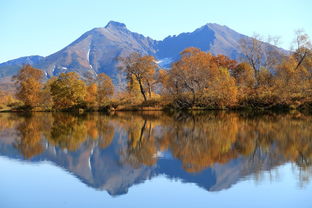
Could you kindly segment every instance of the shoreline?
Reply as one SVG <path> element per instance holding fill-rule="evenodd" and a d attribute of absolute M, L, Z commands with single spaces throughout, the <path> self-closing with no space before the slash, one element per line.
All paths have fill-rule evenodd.
<path fill-rule="evenodd" d="M 99 110 L 89 109 L 82 109 L 82 108 L 66 110 L 24 110 L 10 109 L 0 110 L 0 113 L 27 113 L 44 112 L 59 113 L 57 112 L 70 113 L 77 113 L 79 114 L 97 112 L 101 113 L 124 112 L 165 112 L 169 113 L 180 112 L 197 112 L 202 111 L 202 112 L 206 111 L 207 112 L 211 111 L 211 112 L 215 111 L 216 112 L 220 111 L 237 112 L 273 112 L 280 113 L 284 112 L 285 113 L 294 111 L 303 112 L 307 113 L 312 114 L 312 105 L 304 106 L 305 107 L 300 106 L 296 108 L 283 106 L 283 107 L 278 106 L 262 107 L 244 107 L 222 108 L 218 108 L 198 107 L 183 109 L 172 108 L 160 107 L 126 107 L 118 109 Z"/>

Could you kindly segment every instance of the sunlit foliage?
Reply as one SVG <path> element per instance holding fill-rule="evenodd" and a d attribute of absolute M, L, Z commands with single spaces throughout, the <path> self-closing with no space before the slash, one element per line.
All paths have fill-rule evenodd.
<path fill-rule="evenodd" d="M 16 76 L 12 77 L 15 82 L 17 86 L 17 90 L 16 97 L 22 101 L 23 101 L 26 107 L 32 108 L 38 106 L 40 102 L 40 98 L 42 85 L 42 81 L 44 73 L 40 70 L 32 67 L 33 66 L 28 65 L 24 65 L 21 69 Z"/>
<path fill-rule="evenodd" d="M 50 85 L 51 89 L 51 93 L 54 105 L 54 108 L 59 109 L 64 109 L 73 107 L 83 103 L 84 100 L 86 95 L 86 84 L 81 80 L 80 80 L 78 75 L 74 72 L 70 72 L 68 73 L 64 73 L 60 74 L 56 80 Z"/>

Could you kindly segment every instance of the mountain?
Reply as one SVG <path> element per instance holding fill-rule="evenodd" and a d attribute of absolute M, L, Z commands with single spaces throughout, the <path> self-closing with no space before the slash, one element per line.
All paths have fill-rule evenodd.
<path fill-rule="evenodd" d="M 195 47 L 199 48 L 203 51 L 208 51 L 215 55 L 222 54 L 230 57 L 233 59 L 238 59 L 240 54 L 239 45 L 240 39 L 248 37 L 238 33 L 225 26 L 223 26 L 216 24 L 207 24 L 203 26 L 190 33 L 183 33 L 177 36 L 170 36 L 161 41 L 157 41 L 157 50 L 156 57 L 160 59 L 169 58 L 173 58 L 177 57 L 180 52 L 189 47 Z"/>
<path fill-rule="evenodd" d="M 188 47 L 197 47 L 204 51 L 209 51 L 215 55 L 222 54 L 234 59 L 238 60 L 241 55 L 239 44 L 239 40 L 243 38 L 250 38 L 227 27 L 216 24 L 207 24 L 199 28 L 192 32 L 186 33 L 182 33 L 176 36 L 170 36 L 161 41 L 157 41 L 134 32 L 129 31 L 124 23 L 110 21 L 105 27 L 95 28 L 85 33 L 80 37 L 69 45 L 57 52 L 46 57 L 36 56 L 25 57 L 13 60 L 0 64 L 0 78 L 15 75 L 23 64 L 30 64 L 45 71 L 47 78 L 64 72 L 75 71 L 84 76 L 86 72 L 90 72 L 94 74 L 103 72 L 114 78 L 117 73 L 117 57 L 121 56 L 125 56 L 133 52 L 152 55 L 158 59 L 161 67 L 169 67 L 171 63 L 179 58 L 179 53 L 184 49 Z"/>
<path fill-rule="evenodd" d="M 89 70 L 93 73 L 99 73 L 103 72 L 111 76 L 115 74 L 116 57 L 121 56 L 125 56 L 133 52 L 137 52 L 143 54 L 155 54 L 155 48 L 154 50 L 155 41 L 142 35 L 135 33 L 129 31 L 124 24 L 110 21 L 104 28 L 96 28 L 89 31 L 84 34 L 68 46 L 58 52 L 47 57 L 42 61 L 36 64 L 38 67 L 44 69 L 49 76 L 56 75 L 62 72 L 75 71 L 82 75 Z"/>

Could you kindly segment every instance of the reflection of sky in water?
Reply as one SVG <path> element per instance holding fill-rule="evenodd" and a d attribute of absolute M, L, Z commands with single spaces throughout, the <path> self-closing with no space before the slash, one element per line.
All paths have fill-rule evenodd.
<path fill-rule="evenodd" d="M 111 197 L 107 192 L 93 189 L 80 182 L 79 180 L 69 173 L 47 162 L 39 163 L 24 163 L 1 157 L 0 162 L 1 177 L 0 178 L 1 190 L 0 188 L 1 195 L 0 206 L 4 208 L 25 208 L 88 207 L 182 207 L 299 207 L 303 208 L 312 206 L 311 194 L 312 192 L 312 184 L 308 184 L 303 188 L 298 187 L 297 172 L 290 163 L 280 167 L 272 172 L 277 172 L 278 176 L 277 180 L 270 180 L 269 172 L 265 172 L 260 181 L 256 182 L 252 179 L 241 181 L 230 188 L 217 192 L 209 192 L 191 183 L 182 183 L 178 180 L 170 180 L 163 176 L 159 176 L 138 185 L 133 186 L 127 194 L 115 197 Z"/>
<path fill-rule="evenodd" d="M 158 113 L 139 114 L 135 113 L 119 113 L 115 115 L 89 114 L 77 116 L 70 114 L 56 114 L 42 113 L 30 115 L 4 114 L 0 115 L 0 183 L 1 189 L 0 208 L 73 207 L 277 207 L 310 207 L 312 200 L 310 199 L 312 170 L 311 164 L 312 140 L 311 124 L 312 117 L 301 114 L 270 115 L 259 116 L 219 112 L 221 113 L 184 114 L 171 116 Z"/>

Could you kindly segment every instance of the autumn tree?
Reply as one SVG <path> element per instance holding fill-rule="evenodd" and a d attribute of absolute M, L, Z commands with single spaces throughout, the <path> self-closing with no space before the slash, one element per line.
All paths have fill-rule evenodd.
<path fill-rule="evenodd" d="M 42 81 L 44 74 L 42 71 L 29 65 L 24 65 L 21 69 L 16 76 L 13 77 L 13 81 L 14 80 L 17 87 L 16 97 L 22 101 L 23 101 L 25 106 L 32 108 L 38 106 L 40 103 L 40 98 L 42 86 Z"/>
<path fill-rule="evenodd" d="M 147 91 L 151 97 L 152 86 L 154 79 L 155 70 L 156 70 L 158 66 L 157 65 L 154 57 L 152 56 L 141 56 L 141 55 L 137 53 L 133 53 L 126 57 L 121 57 L 119 58 L 120 64 L 120 69 L 127 74 L 127 78 L 129 82 L 133 77 L 138 82 L 140 89 L 140 91 L 144 99 L 144 101 L 147 101 Z"/>
<path fill-rule="evenodd" d="M 189 108 L 197 105 L 210 106 L 215 106 L 232 105 L 236 99 L 236 88 L 234 80 L 230 75 L 227 67 L 234 65 L 234 61 L 232 62 L 227 58 L 221 56 L 217 57 L 214 56 L 209 53 L 203 52 L 196 48 L 187 48 L 181 54 L 181 59 L 172 64 L 172 69 L 167 72 L 169 74 L 163 73 L 162 81 L 167 90 L 174 98 L 177 105 L 183 108 Z"/>
<path fill-rule="evenodd" d="M 43 108 L 49 110 L 53 108 L 53 99 L 51 93 L 51 84 L 58 78 L 56 77 L 51 77 L 51 78 L 47 80 L 44 84 L 43 88 L 41 92 L 41 103 Z"/>
<path fill-rule="evenodd" d="M 282 63 L 277 66 L 276 71 L 275 79 L 276 85 L 276 93 L 279 99 L 278 102 L 285 104 L 297 106 L 303 103 L 312 101 L 312 45 L 309 36 L 301 30 L 297 30 L 294 42 L 294 47 L 292 52 L 287 59 L 284 59 Z"/>
<path fill-rule="evenodd" d="M 127 87 L 126 87 L 128 94 L 128 98 L 126 99 L 130 99 L 131 104 L 132 103 L 135 103 L 142 95 L 140 90 L 140 86 L 137 80 L 133 74 L 131 77 L 126 80 L 128 80 L 127 83 Z"/>
<path fill-rule="evenodd" d="M 263 67 L 261 67 L 259 71 L 258 77 L 257 86 L 254 92 L 253 99 L 253 105 L 262 106 L 262 105 L 267 106 L 275 105 L 276 103 L 275 82 L 273 73 L 269 70 Z"/>
<path fill-rule="evenodd" d="M 0 90 L 0 109 L 4 107 L 2 106 L 9 106 L 17 102 L 16 98 L 13 97 L 15 96 L 11 93 L 10 93 Z"/>
<path fill-rule="evenodd" d="M 105 74 L 103 73 L 97 75 L 96 83 L 97 85 L 97 101 L 99 106 L 107 105 L 108 102 L 111 97 L 113 96 L 114 92 L 114 85 L 111 78 Z"/>
<path fill-rule="evenodd" d="M 55 109 L 64 109 L 73 107 L 83 103 L 86 95 L 86 85 L 83 81 L 79 79 L 79 75 L 74 72 L 70 72 L 68 73 L 61 73 L 58 77 L 51 85 L 51 93 Z"/>
<path fill-rule="evenodd" d="M 98 87 L 96 83 L 92 83 L 87 86 L 86 87 L 86 93 L 85 100 L 86 104 L 90 107 L 95 107 L 97 104 L 97 99 Z"/>
<path fill-rule="evenodd" d="M 274 76 L 276 87 L 276 92 L 279 98 L 278 102 L 283 104 L 287 104 L 291 105 L 292 104 L 299 105 L 312 96 L 311 86 L 311 73 L 301 63 L 298 67 L 298 62 L 295 57 L 291 56 L 277 67 L 277 72 L 275 78 Z"/>
<path fill-rule="evenodd" d="M 238 100 L 241 102 L 246 102 L 250 96 L 252 96 L 253 91 L 255 84 L 255 76 L 254 71 L 250 65 L 246 62 L 243 62 L 239 64 L 231 70 L 231 74 L 235 79 L 236 85 L 238 89 Z"/>
<path fill-rule="evenodd" d="M 203 94 L 203 90 L 207 85 L 210 73 L 207 71 L 210 67 L 210 61 L 212 58 L 211 54 L 207 54 L 203 52 L 196 48 L 189 48 L 181 52 L 181 59 L 173 64 L 172 68 L 169 72 L 169 79 L 170 85 L 168 85 L 171 89 L 168 91 L 174 92 L 177 97 L 178 105 L 188 107 L 194 106 L 196 102 Z"/>

